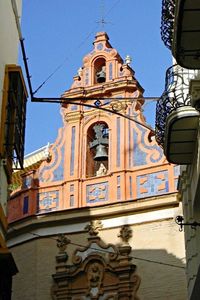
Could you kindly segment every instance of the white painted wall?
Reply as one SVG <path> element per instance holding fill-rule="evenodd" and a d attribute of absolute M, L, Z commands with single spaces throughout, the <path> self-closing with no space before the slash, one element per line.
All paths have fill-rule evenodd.
<path fill-rule="evenodd" d="M 0 56 L 0 118 L 1 116 L 2 94 L 3 90 L 4 76 L 5 64 L 17 64 L 18 56 L 18 49 L 19 41 L 16 23 L 15 18 L 13 11 L 12 4 L 13 0 L 1 0 L 0 3 L 0 41 L 1 45 Z M 0 159 L 0 202 L 6 214 L 7 190 L 7 181 L 3 165 Z M 18 16 L 21 17 L 21 10 L 22 0 L 15 0 L 18 12 Z"/>

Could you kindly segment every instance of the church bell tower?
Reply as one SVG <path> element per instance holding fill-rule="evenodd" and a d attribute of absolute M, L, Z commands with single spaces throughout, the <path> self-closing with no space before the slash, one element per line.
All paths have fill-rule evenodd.
<path fill-rule="evenodd" d="M 108 36 L 105 32 L 98 32 L 95 38 L 93 50 L 83 58 L 83 64 L 74 78 L 71 88 L 62 95 L 66 100 L 61 109 L 65 126 L 60 133 L 60 138 L 52 149 L 52 158 L 51 163 L 44 163 L 41 167 L 39 172 L 40 186 L 45 185 L 49 180 L 54 181 L 62 180 L 65 197 L 61 200 L 60 195 L 58 206 L 64 208 L 69 208 L 98 205 L 120 201 L 125 201 L 152 194 L 154 192 L 162 193 L 167 191 L 166 176 L 165 172 L 155 175 L 154 191 L 145 188 L 146 180 L 141 169 L 148 167 L 152 174 L 152 167 L 163 163 L 164 158 L 161 150 L 154 141 L 150 143 L 148 139 L 150 130 L 145 127 L 145 120 L 142 114 L 143 96 L 143 89 L 135 78 L 134 72 L 128 61 L 123 61 L 119 54 L 110 44 Z M 73 100 L 73 105 L 67 103 L 69 98 Z M 131 119 L 123 118 L 120 114 L 129 116 Z M 59 187 L 59 195 L 63 194 Z"/>

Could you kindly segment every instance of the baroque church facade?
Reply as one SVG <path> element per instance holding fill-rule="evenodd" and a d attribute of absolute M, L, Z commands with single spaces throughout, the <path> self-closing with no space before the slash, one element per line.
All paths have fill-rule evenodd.
<path fill-rule="evenodd" d="M 142 107 L 145 101 L 143 97 L 143 89 L 135 77 L 135 73 L 128 62 L 123 60 L 117 51 L 111 46 L 108 36 L 105 32 L 98 32 L 95 38 L 92 51 L 83 58 L 83 65 L 74 78 L 71 88 L 62 94 L 62 98 L 61 113 L 63 121 L 63 127 L 59 129 L 57 140 L 47 148 L 40 149 L 26 158 L 24 171 L 16 172 L 13 177 L 13 190 L 8 204 L 9 220 L 8 244 L 12 252 L 20 273 L 15 278 L 13 284 L 13 300 L 30 299 L 72 299 L 76 300 L 95 299 L 142 299 L 146 300 L 163 299 L 186 300 L 184 237 L 173 220 L 181 211 L 181 205 L 176 189 L 179 172 L 179 167 L 168 163 L 161 148 L 156 144 L 151 128 L 147 125 L 142 112 Z"/>

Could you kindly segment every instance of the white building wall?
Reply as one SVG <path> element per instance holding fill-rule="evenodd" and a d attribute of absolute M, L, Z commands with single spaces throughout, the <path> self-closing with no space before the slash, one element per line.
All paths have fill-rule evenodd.
<path fill-rule="evenodd" d="M 17 64 L 18 56 L 18 49 L 19 41 L 15 17 L 13 12 L 12 3 L 16 3 L 19 18 L 21 16 L 22 2 L 21 0 L 1 0 L 0 3 L 0 41 L 1 45 L 0 56 L 0 118 L 1 116 L 1 110 L 3 90 L 5 64 Z M 7 187 L 8 187 L 6 175 L 4 171 L 3 163 L 0 159 L 0 202 L 5 214 L 6 212 L 6 205 L 8 193 L 7 192 Z"/>

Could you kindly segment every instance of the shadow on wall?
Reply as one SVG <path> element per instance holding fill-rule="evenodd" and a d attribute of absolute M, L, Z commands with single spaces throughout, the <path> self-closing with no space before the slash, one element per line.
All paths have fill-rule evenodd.
<path fill-rule="evenodd" d="M 139 249 L 131 251 L 131 255 L 133 258 L 133 263 L 137 265 L 137 271 L 141 278 L 141 284 L 138 293 L 140 300 L 186 300 L 187 298 L 186 284 L 185 265 L 182 260 L 178 258 L 172 254 L 168 253 L 165 249 L 147 249 L 145 250 Z"/>

